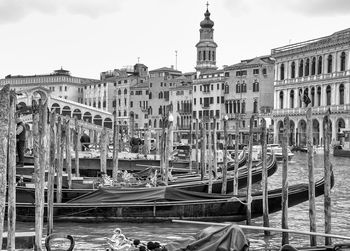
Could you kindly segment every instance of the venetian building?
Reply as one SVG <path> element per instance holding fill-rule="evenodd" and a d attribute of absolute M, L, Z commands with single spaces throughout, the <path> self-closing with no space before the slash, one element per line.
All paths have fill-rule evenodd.
<path fill-rule="evenodd" d="M 313 141 L 314 145 L 323 145 L 323 117 L 329 108 L 331 112 L 332 142 L 339 140 L 338 133 L 344 128 L 350 128 L 350 85 L 349 81 L 350 71 L 350 62 L 349 58 L 350 44 L 350 29 L 346 29 L 335 33 L 329 36 L 272 49 L 272 55 L 275 59 L 274 104 L 274 110 L 273 114 L 274 120 L 275 143 L 281 139 L 279 133 L 283 125 L 283 118 L 289 114 L 291 131 L 290 140 L 290 144 L 297 145 L 306 145 L 306 128 L 305 103 L 301 101 L 304 94 L 310 98 L 312 107 L 312 113 Z"/>
<path fill-rule="evenodd" d="M 207 71 L 212 71 L 217 69 L 216 64 L 216 51 L 217 45 L 213 39 L 214 31 L 213 27 L 214 23 L 210 18 L 210 13 L 207 9 L 204 15 L 205 19 L 200 22 L 200 41 L 196 44 L 197 52 L 197 63 L 195 69 L 200 73 Z"/>

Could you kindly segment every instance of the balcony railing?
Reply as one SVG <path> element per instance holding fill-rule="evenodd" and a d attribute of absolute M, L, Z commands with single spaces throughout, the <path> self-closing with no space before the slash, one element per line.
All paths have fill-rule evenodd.
<path fill-rule="evenodd" d="M 344 105 L 334 105 L 328 106 L 312 107 L 312 113 L 315 114 L 319 114 L 326 113 L 330 107 L 331 113 L 346 113 L 350 111 L 350 104 L 346 104 Z M 281 116 L 293 114 L 294 115 L 305 114 L 307 108 L 288 108 L 284 109 L 277 109 L 273 110 L 273 115 L 276 116 Z"/>

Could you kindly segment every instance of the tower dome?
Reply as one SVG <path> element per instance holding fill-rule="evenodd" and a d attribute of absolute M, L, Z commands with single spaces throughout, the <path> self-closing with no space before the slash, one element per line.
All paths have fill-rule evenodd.
<path fill-rule="evenodd" d="M 214 22 L 210 19 L 210 12 L 207 10 L 209 9 L 207 9 L 204 15 L 205 17 L 206 18 L 202 21 L 200 23 L 201 28 L 212 28 L 214 26 Z"/>

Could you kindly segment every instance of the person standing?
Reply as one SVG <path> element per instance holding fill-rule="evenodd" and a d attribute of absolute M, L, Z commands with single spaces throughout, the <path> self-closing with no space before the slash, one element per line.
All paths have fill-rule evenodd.
<path fill-rule="evenodd" d="M 90 141 L 90 137 L 88 136 L 86 131 L 84 131 L 83 134 L 80 139 L 82 150 L 83 151 L 88 151 L 89 149 Z"/>
<path fill-rule="evenodd" d="M 26 129 L 24 124 L 21 118 L 19 116 L 16 120 L 17 127 L 16 130 L 16 148 L 18 157 L 18 161 L 16 166 L 21 167 L 25 166 L 24 165 L 24 153 L 25 149 L 26 133 Z"/>

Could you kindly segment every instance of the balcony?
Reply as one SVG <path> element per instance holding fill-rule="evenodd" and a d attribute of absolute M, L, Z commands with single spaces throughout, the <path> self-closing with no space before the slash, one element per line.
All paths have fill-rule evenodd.
<path fill-rule="evenodd" d="M 210 95 L 210 90 L 204 90 L 201 92 L 205 95 Z"/>
<path fill-rule="evenodd" d="M 330 108 L 332 114 L 333 113 L 339 114 L 344 113 L 348 113 L 350 110 L 350 104 L 345 104 L 347 105 L 334 105 L 328 106 L 312 107 L 312 114 L 323 114 L 327 112 L 328 108 Z M 273 116 L 277 116 L 294 115 L 305 115 L 306 111 L 307 108 L 287 108 L 285 109 L 277 109 L 273 110 Z"/>
<path fill-rule="evenodd" d="M 201 105 L 202 109 L 209 109 L 210 108 L 210 104 L 209 103 L 207 104 L 203 104 Z"/>

